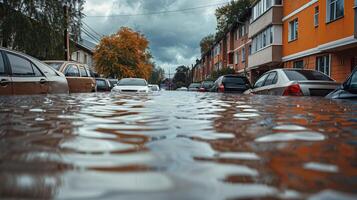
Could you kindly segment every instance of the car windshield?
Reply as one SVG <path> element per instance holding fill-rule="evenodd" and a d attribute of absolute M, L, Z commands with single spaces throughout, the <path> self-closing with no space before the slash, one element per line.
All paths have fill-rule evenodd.
<path fill-rule="evenodd" d="M 101 87 L 105 87 L 106 85 L 104 80 L 96 80 L 96 82 L 97 86 Z"/>
<path fill-rule="evenodd" d="M 123 79 L 119 81 L 118 84 L 120 86 L 147 86 L 147 82 L 143 79 Z"/>
<path fill-rule="evenodd" d="M 226 76 L 225 78 L 224 76 L 223 82 L 226 83 L 231 84 L 235 84 L 244 85 L 248 83 L 248 80 L 246 78 L 242 77 Z"/>
<path fill-rule="evenodd" d="M 203 82 L 202 85 L 203 87 L 208 88 L 213 86 L 214 82 L 212 81 L 208 81 L 210 82 Z"/>
<path fill-rule="evenodd" d="M 287 76 L 289 80 L 294 81 L 314 80 L 329 81 L 333 81 L 331 78 L 326 75 L 322 73 L 317 71 L 307 70 L 284 70 L 284 71 Z"/>
<path fill-rule="evenodd" d="M 46 62 L 46 64 L 57 70 L 61 69 L 60 68 L 63 64 L 63 62 Z"/>
<path fill-rule="evenodd" d="M 198 83 L 194 83 L 190 85 L 189 88 L 199 88 L 200 86 L 200 84 Z"/>

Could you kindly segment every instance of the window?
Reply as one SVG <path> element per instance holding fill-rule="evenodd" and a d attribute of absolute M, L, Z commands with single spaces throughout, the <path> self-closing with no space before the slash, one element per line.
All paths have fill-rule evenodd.
<path fill-rule="evenodd" d="M 23 76 L 28 77 L 41 76 L 41 74 L 37 68 L 28 60 L 26 59 L 10 53 L 7 53 L 8 58 L 11 66 L 13 76 Z"/>
<path fill-rule="evenodd" d="M 296 19 L 290 22 L 289 23 L 289 42 L 294 40 L 298 39 L 298 19 Z"/>
<path fill-rule="evenodd" d="M 262 33 L 257 34 L 252 40 L 252 45 L 251 54 L 253 54 L 258 51 L 272 44 L 273 42 L 273 27 L 269 26 L 271 27 L 269 27 L 261 32 Z"/>
<path fill-rule="evenodd" d="M 239 52 L 236 52 L 235 55 L 235 64 L 239 64 Z"/>
<path fill-rule="evenodd" d="M 84 62 L 82 63 L 87 64 L 87 56 L 88 55 L 84 54 Z"/>
<path fill-rule="evenodd" d="M 261 78 L 260 77 L 256 83 L 255 82 L 254 88 L 258 88 L 262 86 L 264 82 L 268 75 L 269 74 L 267 74 L 263 75 Z"/>
<path fill-rule="evenodd" d="M 68 65 L 66 71 L 65 75 L 71 77 L 80 77 L 80 74 L 77 66 L 75 65 L 70 65 L 72 64 Z"/>
<path fill-rule="evenodd" d="M 246 52 L 245 51 L 245 47 L 243 47 L 242 50 L 242 62 L 245 62 L 245 58 Z"/>
<path fill-rule="evenodd" d="M 344 16 L 344 0 L 327 0 L 327 13 L 326 18 L 327 16 L 327 22 L 330 22 L 335 20 Z"/>
<path fill-rule="evenodd" d="M 78 50 L 76 53 L 76 61 L 78 61 L 79 63 L 80 59 L 80 54 Z"/>
<path fill-rule="evenodd" d="M 273 6 L 276 5 L 281 5 L 282 3 L 282 1 L 280 0 L 259 0 L 254 6 L 252 10 L 252 21 L 256 20 L 258 18 L 262 15 Z"/>
<path fill-rule="evenodd" d="M 0 75 L 3 74 L 5 74 L 5 66 L 4 62 L 1 51 L 0 53 Z"/>
<path fill-rule="evenodd" d="M 304 68 L 304 64 L 303 60 L 299 60 L 301 61 L 295 61 L 293 64 L 293 68 L 302 69 Z"/>
<path fill-rule="evenodd" d="M 83 67 L 79 67 L 80 73 L 82 78 L 83 77 L 88 77 L 88 74 L 85 68 Z"/>
<path fill-rule="evenodd" d="M 315 7 L 314 20 L 314 25 L 316 28 L 319 24 L 319 18 L 318 20 L 319 14 L 319 6 L 317 6 Z"/>
<path fill-rule="evenodd" d="M 316 60 L 316 70 L 321 72 L 329 76 L 330 76 L 330 56 L 328 55 L 324 55 L 326 56 L 317 57 Z"/>
<path fill-rule="evenodd" d="M 277 74 L 276 72 L 272 72 L 271 74 L 270 72 L 264 83 L 264 86 L 273 85 L 271 84 L 276 84 L 277 80 Z"/>

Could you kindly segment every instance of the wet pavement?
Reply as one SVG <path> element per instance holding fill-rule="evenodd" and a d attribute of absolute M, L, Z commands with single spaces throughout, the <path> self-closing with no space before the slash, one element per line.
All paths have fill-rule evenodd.
<path fill-rule="evenodd" d="M 0 97 L 0 198 L 74 199 L 258 199 L 357 199 L 357 102 L 339 101 L 332 101 L 320 98 L 228 95 L 206 93 L 172 92 L 163 92 L 159 94 L 144 96 L 133 96 L 109 94 L 86 94 L 55 96 Z"/>

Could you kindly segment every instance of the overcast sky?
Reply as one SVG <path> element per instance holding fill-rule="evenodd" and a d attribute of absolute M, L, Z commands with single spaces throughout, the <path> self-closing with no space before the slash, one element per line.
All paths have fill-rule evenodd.
<path fill-rule="evenodd" d="M 171 74 L 178 65 L 192 65 L 200 55 L 199 43 L 202 37 L 215 32 L 216 22 L 214 11 L 220 4 L 228 2 L 228 0 L 87 0 L 85 6 L 84 14 L 88 16 L 83 21 L 100 33 L 106 35 L 112 34 L 119 30 L 120 27 L 125 26 L 129 27 L 144 34 L 148 39 L 150 43 L 150 48 L 157 65 L 163 67 L 167 73 L 170 67 Z M 204 8 L 180 12 L 153 15 L 137 16 L 125 16 L 109 17 L 113 15 L 130 15 L 157 12 L 166 11 L 172 11 L 199 7 L 204 7 Z M 103 17 L 89 17 L 98 15 Z"/>

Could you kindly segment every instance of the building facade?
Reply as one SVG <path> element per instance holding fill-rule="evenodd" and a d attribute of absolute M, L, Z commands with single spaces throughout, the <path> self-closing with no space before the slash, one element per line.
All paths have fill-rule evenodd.
<path fill-rule="evenodd" d="M 88 65 L 88 66 L 91 70 L 95 71 L 94 68 L 93 56 L 96 45 L 96 44 L 84 39 L 82 39 L 76 43 L 75 44 L 76 49 L 75 50 L 71 55 L 71 60 L 84 64 Z"/>
<path fill-rule="evenodd" d="M 356 12 L 357 0 L 302 0 L 300 1 L 284 1 L 283 33 L 283 56 L 282 60 L 285 68 L 300 68 L 317 70 L 331 77 L 341 83 L 350 74 L 352 70 L 357 64 L 357 46 L 356 31 L 357 27 L 356 22 Z"/>
<path fill-rule="evenodd" d="M 277 68 L 297 68 L 317 70 L 329 76 L 338 82 L 342 82 L 351 72 L 357 65 L 357 0 L 256 0 L 252 2 L 251 13 L 251 18 L 246 22 L 237 22 L 229 28 L 224 37 L 220 38 L 201 58 L 201 79 L 203 80 L 209 77 L 212 71 L 221 69 L 227 67 L 233 68 L 237 74 L 243 74 L 247 76 L 253 84 L 264 72 Z"/>

